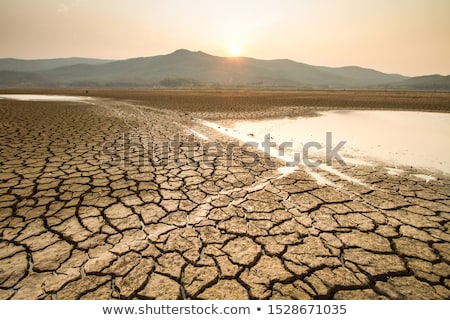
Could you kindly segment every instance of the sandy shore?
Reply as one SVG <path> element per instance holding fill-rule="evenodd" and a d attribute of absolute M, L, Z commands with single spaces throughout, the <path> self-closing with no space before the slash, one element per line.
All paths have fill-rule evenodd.
<path fill-rule="evenodd" d="M 87 102 L 0 101 L 0 299 L 292 299 L 450 299 L 450 178 L 444 175 L 433 175 L 434 179 L 423 179 L 431 173 L 408 167 L 402 172 L 381 165 L 371 166 L 356 164 L 322 173 L 334 185 L 319 185 L 314 177 L 314 170 L 299 169 L 283 175 L 280 160 L 267 158 L 259 151 L 239 145 L 238 141 L 200 123 L 194 119 L 223 120 L 233 118 L 264 118 L 282 114 L 308 115 L 318 109 L 337 107 L 336 98 L 327 106 L 320 103 L 300 108 L 292 95 L 273 94 L 271 103 L 256 103 L 269 99 L 266 93 L 258 95 L 244 108 L 239 105 L 245 98 L 243 94 L 214 100 L 211 93 L 189 98 L 152 93 L 137 101 L 135 97 L 116 97 L 111 93 L 112 99 L 98 99 Z M 436 94 L 434 111 L 444 110 L 449 97 Z M 406 105 L 413 108 L 418 98 L 409 93 Z M 91 94 L 99 97 L 106 93 L 98 91 Z M 275 106 L 282 99 L 286 104 Z M 226 107 L 225 101 L 236 109 Z"/>

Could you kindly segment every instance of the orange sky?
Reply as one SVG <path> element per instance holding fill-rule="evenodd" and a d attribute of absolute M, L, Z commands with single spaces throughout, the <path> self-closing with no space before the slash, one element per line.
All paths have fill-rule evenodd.
<path fill-rule="evenodd" d="M 195 51 L 200 50 L 214 55 L 229 56 L 231 47 L 240 47 L 240 55 L 264 59 L 287 58 L 314 65 L 335 66 L 356 65 L 376 69 L 384 72 L 408 75 L 439 74 L 450 75 L 450 0 L 315 0 L 241 1 L 187 0 L 183 1 L 117 0 L 41 0 L 37 1 L 21 0 L 10 1 L 0 0 L 0 57 L 28 58 L 85 57 L 119 59 L 170 53 L 180 47 Z"/>

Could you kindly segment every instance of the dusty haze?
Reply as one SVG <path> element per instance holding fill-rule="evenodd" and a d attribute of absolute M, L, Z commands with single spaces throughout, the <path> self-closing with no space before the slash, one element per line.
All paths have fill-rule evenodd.
<path fill-rule="evenodd" d="M 241 55 L 264 59 L 287 58 L 310 64 L 332 66 L 358 65 L 390 73 L 399 73 L 410 76 L 428 74 L 450 74 L 450 42 L 448 41 L 450 2 L 445 0 L 420 1 L 416 0 L 380 1 L 284 1 L 144 1 L 136 0 L 126 1 L 45 0 L 37 2 L 19 0 L 0 2 L 0 57 L 26 58 L 30 59 L 79 56 L 112 59 L 119 59 L 168 53 L 179 48 L 204 51 L 218 56 L 228 56 L 232 47 L 239 46 Z"/>

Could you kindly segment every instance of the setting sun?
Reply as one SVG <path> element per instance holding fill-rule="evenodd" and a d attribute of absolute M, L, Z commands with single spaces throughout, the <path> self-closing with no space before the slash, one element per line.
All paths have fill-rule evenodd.
<path fill-rule="evenodd" d="M 241 51 L 240 46 L 236 45 L 232 45 L 229 50 L 230 54 L 230 55 L 234 57 L 239 56 L 239 55 Z"/>

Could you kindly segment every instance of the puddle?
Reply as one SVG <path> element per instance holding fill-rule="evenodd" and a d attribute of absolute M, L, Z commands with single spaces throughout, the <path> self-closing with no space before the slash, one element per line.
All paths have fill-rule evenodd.
<path fill-rule="evenodd" d="M 400 175 L 404 173 L 406 171 L 396 168 L 392 168 L 386 167 L 385 169 L 387 170 L 387 174 L 392 175 Z"/>
<path fill-rule="evenodd" d="M 431 175 L 421 174 L 414 174 L 411 176 L 417 177 L 417 178 L 425 180 L 428 184 L 429 181 L 435 181 L 437 180 L 436 177 L 430 176 Z"/>
<path fill-rule="evenodd" d="M 0 99 L 18 100 L 23 101 L 82 101 L 89 100 L 93 99 L 91 97 L 77 96 L 52 95 L 29 94 L 0 94 Z"/>
<path fill-rule="evenodd" d="M 271 140 L 278 145 L 282 143 L 292 143 L 292 150 L 301 154 L 304 145 L 309 142 L 317 142 L 324 147 L 318 151 L 315 147 L 308 149 L 318 154 L 325 155 L 326 132 L 332 132 L 332 146 L 334 147 L 341 141 L 346 141 L 345 145 L 339 150 L 339 154 L 349 163 L 367 163 L 370 159 L 382 161 L 389 164 L 397 164 L 421 168 L 436 169 L 450 174 L 450 114 L 443 113 L 397 111 L 331 111 L 322 113 L 321 116 L 309 118 L 279 119 L 256 121 L 237 121 L 232 128 L 226 131 L 223 127 L 219 131 L 244 141 L 255 140 L 261 142 L 266 134 L 270 133 Z"/>
<path fill-rule="evenodd" d="M 201 139 L 204 140 L 209 140 L 207 139 L 209 138 L 204 135 L 192 129 L 190 129 L 190 131 Z"/>

